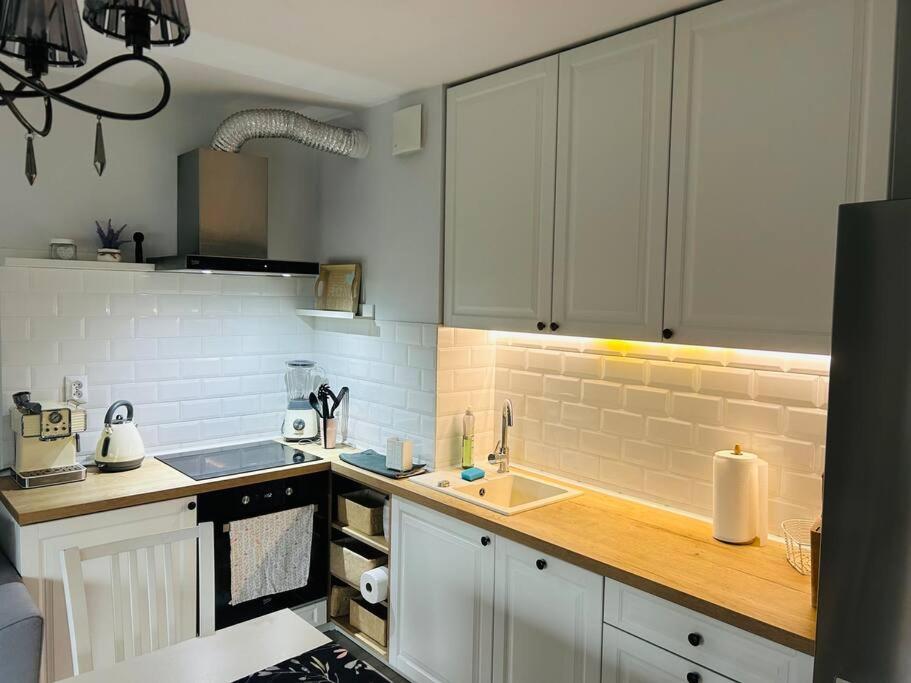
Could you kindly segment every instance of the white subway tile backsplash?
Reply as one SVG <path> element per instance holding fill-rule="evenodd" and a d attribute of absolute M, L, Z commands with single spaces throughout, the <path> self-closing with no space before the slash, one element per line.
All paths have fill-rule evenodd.
<path fill-rule="evenodd" d="M 646 362 L 638 359 L 624 358 L 603 358 L 603 378 L 625 383 L 643 383 L 645 378 Z"/>
<path fill-rule="evenodd" d="M 153 339 L 115 339 L 108 342 L 99 342 L 93 341 L 88 343 L 95 344 L 110 344 L 110 358 L 117 361 L 124 360 L 150 360 L 158 357 L 158 347 L 157 340 Z M 66 348 L 68 344 L 62 346 L 62 352 L 66 353 Z"/>
<path fill-rule="evenodd" d="M 617 459 L 620 457 L 620 445 L 621 441 L 619 437 L 602 432 L 594 431 L 581 430 L 579 437 L 579 446 L 581 450 L 599 455 L 599 456 Z M 594 477 L 590 472 L 589 477 Z"/>
<path fill-rule="evenodd" d="M 192 422 L 183 422 L 164 424 L 158 425 L 158 440 L 161 445 L 196 442 L 201 440 L 201 424 L 197 421 Z"/>
<path fill-rule="evenodd" d="M 598 477 L 605 485 L 625 491 L 637 492 L 642 490 L 644 483 L 644 470 L 640 467 L 624 462 L 620 462 L 605 458 L 600 458 Z"/>
<path fill-rule="evenodd" d="M 175 401 L 198 398 L 202 395 L 202 382 L 199 380 L 176 380 L 160 382 L 158 390 L 160 400 L 165 401 Z"/>
<path fill-rule="evenodd" d="M 197 420 L 205 418 L 211 418 L 220 416 L 222 407 L 220 399 L 200 399 L 180 402 L 180 416 L 182 420 Z"/>
<path fill-rule="evenodd" d="M 30 339 L 42 341 L 48 340 L 61 341 L 84 338 L 84 322 L 82 317 L 36 317 L 31 320 L 30 329 Z"/>
<path fill-rule="evenodd" d="M 146 383 L 137 383 L 115 384 L 110 387 L 111 395 L 115 397 L 115 400 L 127 400 L 134 404 L 154 404 L 158 399 L 158 382 L 148 382 Z"/>
<path fill-rule="evenodd" d="M 665 469 L 667 462 L 667 449 L 663 446 L 643 441 L 629 440 L 624 439 L 622 443 L 621 450 L 621 459 L 625 462 L 653 469 Z"/>
<path fill-rule="evenodd" d="M 563 368 L 563 354 L 556 351 L 529 349 L 526 356 L 527 369 L 531 371 L 543 373 L 561 373 Z"/>
<path fill-rule="evenodd" d="M 544 376 L 544 394 L 556 398 L 567 401 L 578 401 L 581 397 L 581 380 L 573 377 L 555 376 Z"/>
<path fill-rule="evenodd" d="M 0 357 L 2 357 L 4 366 L 14 366 L 44 364 L 53 364 L 59 361 L 58 341 L 4 341 L 0 347 Z"/>
<path fill-rule="evenodd" d="M 670 391 L 653 387 L 637 386 L 626 386 L 623 391 L 623 407 L 630 412 L 663 415 L 667 415 L 670 396 Z"/>
<path fill-rule="evenodd" d="M 59 294 L 57 308 L 59 316 L 105 316 L 111 314 L 109 296 L 105 294 L 72 293 L 68 292 Z"/>
<path fill-rule="evenodd" d="M 496 338 L 494 409 L 508 395 L 517 408 L 517 439 L 523 445 L 512 454 L 516 462 L 702 514 L 711 514 L 713 453 L 740 444 L 770 462 L 770 531 L 777 531 L 777 520 L 784 516 L 814 517 L 819 508 L 818 482 L 824 461 L 828 358 L 819 357 L 605 340 L 560 340 L 558 344 L 551 336 L 497 334 Z M 592 429 L 591 409 L 600 409 L 600 425 Z M 592 377 L 596 366 L 600 368 L 600 380 Z M 563 372 L 555 371 L 559 355 Z M 579 458 L 578 452 L 598 459 Z"/>
<path fill-rule="evenodd" d="M 57 315 L 57 296 L 53 293 L 29 292 L 20 292 L 2 291 L 0 295 L 0 313 L 5 317 L 29 317 L 52 316 Z"/>
<path fill-rule="evenodd" d="M 198 357 L 202 354 L 202 342 L 201 338 L 186 337 L 174 338 L 158 338 L 158 354 L 160 358 L 167 359 L 193 358 Z"/>
<path fill-rule="evenodd" d="M 135 377 L 135 370 L 133 362 L 121 361 L 111 361 L 107 362 L 94 362 L 86 364 L 86 371 L 90 386 L 98 384 L 113 384 L 133 381 Z"/>
<path fill-rule="evenodd" d="M 87 317 L 85 320 L 85 339 L 91 339 L 106 340 L 130 338 L 134 337 L 134 319 L 129 317 L 111 317 L 107 318 L 95 317 Z"/>
<path fill-rule="evenodd" d="M 701 367 L 699 372 L 700 380 L 700 392 L 704 394 L 744 397 L 751 396 L 753 377 L 753 372 L 746 370 L 723 368 Z"/>
<path fill-rule="evenodd" d="M 818 442 L 824 442 L 827 414 L 825 410 L 796 408 L 788 407 L 786 411 L 787 419 L 787 435 L 813 439 Z"/>
<path fill-rule="evenodd" d="M 178 337 L 180 334 L 180 320 L 177 316 L 163 317 L 140 317 L 135 320 L 135 336 L 140 338 L 145 337 L 151 338 L 166 337 Z"/>
<path fill-rule="evenodd" d="M 0 267 L 0 358 L 4 390 L 34 389 L 37 399 L 61 398 L 64 374 L 87 374 L 90 388 L 90 423 L 83 442 L 86 454 L 97 437 L 103 412 L 113 399 L 132 400 L 147 446 L 188 446 L 201 439 L 277 434 L 286 401 L 282 376 L 287 358 L 311 356 L 314 340 L 309 327 L 295 315 L 297 282 L 282 278 L 186 274 L 64 270 Z M 8 465 L 12 456 L 9 440 L 1 440 L 0 468 Z M 360 357 L 370 357 L 372 340 L 359 350 Z M 424 378 L 410 375 L 412 386 Z M 225 326 L 238 334 L 225 335 Z"/>
<path fill-rule="evenodd" d="M 645 418 L 640 414 L 618 410 L 613 410 L 607 409 L 602 411 L 602 418 L 601 427 L 603 431 L 625 437 L 643 437 L 645 429 Z"/>
<path fill-rule="evenodd" d="M 815 404 L 818 396 L 818 377 L 809 375 L 775 372 L 756 372 L 756 396 L 758 400 L 785 402 L 792 404 L 805 404 L 811 406 Z"/>
<path fill-rule="evenodd" d="M 564 366 L 564 374 L 577 377 L 588 378 L 600 378 L 602 375 L 602 358 L 596 355 L 584 354 L 566 353 L 563 360 Z"/>
<path fill-rule="evenodd" d="M 723 400 L 719 397 L 685 393 L 674 393 L 671 398 L 672 409 L 671 414 L 676 418 L 696 423 L 709 424 L 721 424 L 723 411 Z"/>
<path fill-rule="evenodd" d="M 2 317 L 0 320 L 0 330 L 2 330 L 3 339 L 9 341 L 23 341 L 29 339 L 30 325 L 30 319 L 25 317 Z"/>
<path fill-rule="evenodd" d="M 668 445 L 686 448 L 692 446 L 694 438 L 694 427 L 691 423 L 669 418 L 647 417 L 646 422 L 646 436 L 649 441 Z"/>
<path fill-rule="evenodd" d="M 135 375 L 136 381 L 158 381 L 162 380 L 175 379 L 180 377 L 180 365 L 178 360 L 151 360 L 149 361 L 138 361 L 134 363 Z"/>
<path fill-rule="evenodd" d="M 180 274 L 172 273 L 137 273 L 133 274 L 133 291 L 137 293 L 178 293 L 180 290 Z"/>
<path fill-rule="evenodd" d="M 594 407 L 581 404 L 564 403 L 562 410 L 562 423 L 583 429 L 596 430 L 600 428 L 600 416 L 599 409 Z"/>
<path fill-rule="evenodd" d="M 582 403 L 604 408 L 619 408 L 622 404 L 622 385 L 617 383 L 602 381 L 582 380 Z"/>
<path fill-rule="evenodd" d="M 129 272 L 103 271 L 86 271 L 81 274 L 84 287 L 84 292 L 91 293 L 106 294 L 112 292 L 131 293 L 134 289 L 134 274 Z"/>
<path fill-rule="evenodd" d="M 158 315 L 157 296 L 149 294 L 128 294 L 119 293 L 110 295 L 110 314 L 117 316 L 151 316 Z"/>
<path fill-rule="evenodd" d="M 735 428 L 752 431 L 775 433 L 780 433 L 782 420 L 782 409 L 780 405 L 747 401 L 728 399 L 725 404 L 725 424 Z"/>
<path fill-rule="evenodd" d="M 104 340 L 70 340 L 60 346 L 60 361 L 64 363 L 79 362 L 94 362 L 111 360 L 115 342 Z M 0 335 L 7 338 L 7 328 L 0 322 Z M 126 360 L 126 358 L 113 358 L 117 360 Z"/>

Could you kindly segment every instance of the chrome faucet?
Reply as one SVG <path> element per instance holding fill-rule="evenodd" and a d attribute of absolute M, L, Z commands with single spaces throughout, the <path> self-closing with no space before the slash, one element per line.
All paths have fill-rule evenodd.
<path fill-rule="evenodd" d="M 503 403 L 501 423 L 501 438 L 494 453 L 489 454 L 488 462 L 499 464 L 497 474 L 509 473 L 509 460 L 508 429 L 513 426 L 513 406 L 510 399 L 506 398 Z"/>

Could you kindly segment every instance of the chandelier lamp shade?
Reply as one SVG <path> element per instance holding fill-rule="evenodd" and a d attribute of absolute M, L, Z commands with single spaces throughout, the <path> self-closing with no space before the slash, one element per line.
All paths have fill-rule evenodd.
<path fill-rule="evenodd" d="M 103 172 L 106 162 L 101 121 L 105 119 L 136 121 L 151 118 L 164 109 L 170 99 L 171 87 L 167 73 L 160 64 L 143 53 L 151 47 L 179 45 L 189 38 L 190 26 L 185 0 L 85 0 L 81 19 L 77 0 L 0 0 L 0 107 L 6 107 L 26 131 L 26 177 L 33 185 L 37 176 L 33 137 L 45 137 L 50 133 L 53 122 L 53 103 L 64 105 L 97 117 L 94 166 L 100 176 Z M 161 80 L 161 95 L 156 105 L 144 111 L 123 112 L 99 108 L 77 98 L 71 92 L 109 69 L 127 62 L 138 62 L 152 69 Z M 91 28 L 107 36 L 124 42 L 129 51 L 105 61 L 59 86 L 48 87 L 43 80 L 51 68 L 85 67 L 88 55 L 82 21 Z M 44 110 L 43 122 L 30 121 L 16 102 L 29 99 L 43 99 Z M 23 61 L 24 74 L 14 68 L 4 58 Z M 4 76 L 14 81 L 10 88 L 4 81 Z"/>

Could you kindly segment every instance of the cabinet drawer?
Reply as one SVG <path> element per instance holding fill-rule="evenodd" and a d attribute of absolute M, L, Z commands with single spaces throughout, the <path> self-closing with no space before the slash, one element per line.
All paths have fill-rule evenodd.
<path fill-rule="evenodd" d="M 730 679 L 624 632 L 609 625 L 605 625 L 603 630 L 601 683 L 639 683 L 645 681 L 649 683 L 685 683 L 692 681 L 699 683 L 733 683 Z"/>
<path fill-rule="evenodd" d="M 604 607 L 604 622 L 744 683 L 806 683 L 812 679 L 812 657 L 790 649 L 612 580 L 605 578 Z"/>

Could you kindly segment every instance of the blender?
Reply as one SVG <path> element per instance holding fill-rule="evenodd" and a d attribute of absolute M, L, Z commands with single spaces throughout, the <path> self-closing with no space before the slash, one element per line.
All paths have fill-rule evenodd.
<path fill-rule="evenodd" d="M 288 403 L 282 427 L 282 435 L 285 440 L 297 442 L 315 440 L 319 437 L 319 418 L 317 413 L 310 405 L 309 398 L 310 392 L 317 392 L 319 386 L 326 382 L 326 372 L 313 361 L 303 360 L 291 360 L 286 363 L 285 381 Z"/>

